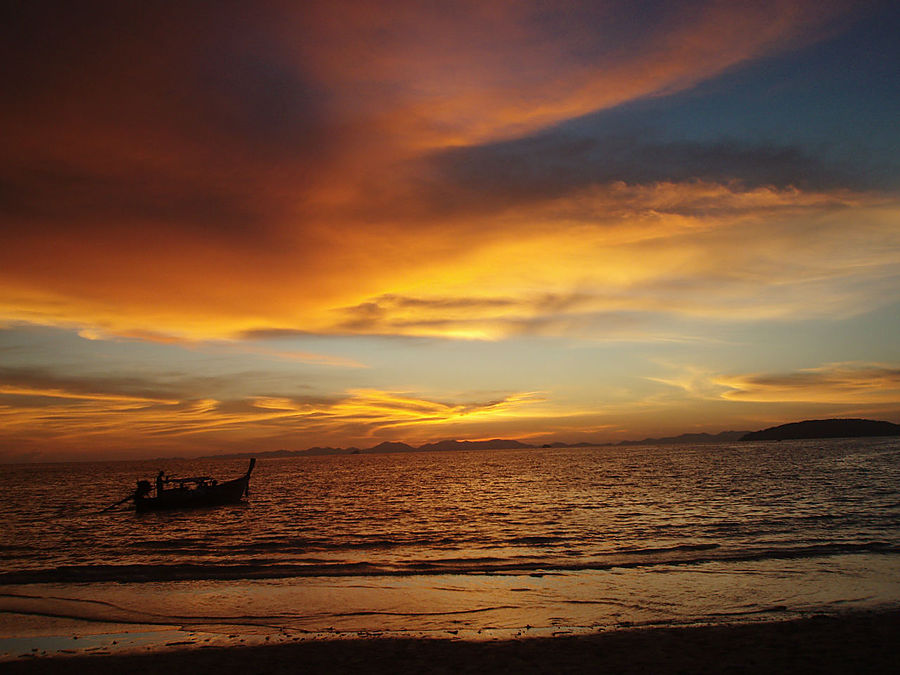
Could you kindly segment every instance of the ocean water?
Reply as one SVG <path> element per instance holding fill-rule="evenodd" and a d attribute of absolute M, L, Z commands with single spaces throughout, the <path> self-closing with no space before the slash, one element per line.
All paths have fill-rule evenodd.
<path fill-rule="evenodd" d="M 157 635 L 157 643 L 194 643 L 238 635 L 295 640 L 298 635 L 445 634 L 480 637 L 593 630 L 638 625 L 752 619 L 900 605 L 900 438 L 689 446 L 478 451 L 261 459 L 254 470 L 248 504 L 188 511 L 137 514 L 127 506 L 101 511 L 162 469 L 173 475 L 212 475 L 222 480 L 244 473 L 246 459 L 0 466 L 4 498 L 0 503 L 0 655 L 11 656 L 31 643 L 63 649 L 81 632 L 82 645 L 138 644 L 138 636 Z"/>

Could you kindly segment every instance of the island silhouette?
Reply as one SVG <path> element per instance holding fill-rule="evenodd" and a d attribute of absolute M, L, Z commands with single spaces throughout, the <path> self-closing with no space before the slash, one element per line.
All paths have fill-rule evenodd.
<path fill-rule="evenodd" d="M 745 434 L 740 441 L 789 440 L 825 438 L 840 438 L 894 436 L 900 435 L 900 425 L 884 421 L 861 419 L 826 419 L 824 420 L 809 420 L 781 425 L 758 431 Z"/>
<path fill-rule="evenodd" d="M 770 441 L 824 438 L 900 436 L 900 425 L 889 422 L 863 419 L 827 419 L 823 420 L 808 420 L 785 424 L 758 431 L 724 431 L 716 434 L 702 433 L 686 433 L 676 436 L 614 442 L 597 442 L 585 441 L 573 443 L 556 442 L 539 445 L 525 443 L 514 439 L 468 440 L 443 440 L 416 446 L 397 441 L 386 441 L 368 448 L 313 447 L 302 450 L 255 451 L 205 456 L 200 459 L 213 458 L 286 457 L 302 456 L 347 455 L 452 451 L 486 449 L 527 449 L 544 448 L 615 447 L 646 445 L 675 445 L 729 443 L 745 441 Z"/>

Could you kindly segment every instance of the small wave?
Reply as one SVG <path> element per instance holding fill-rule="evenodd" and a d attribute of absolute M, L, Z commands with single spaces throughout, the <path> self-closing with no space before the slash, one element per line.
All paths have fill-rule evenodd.
<path fill-rule="evenodd" d="M 130 582 L 134 583 L 168 581 L 257 579 L 262 578 L 284 578 L 300 576 L 342 576 L 346 575 L 367 576 L 380 571 L 376 567 L 367 563 L 332 563 L 304 565 L 255 563 L 231 565 L 199 564 L 157 564 L 60 566 L 50 569 L 21 571 L 0 574 L 0 584 L 14 585 L 40 583 L 101 582 Z"/>
<path fill-rule="evenodd" d="M 616 553 L 641 554 L 656 554 L 670 552 L 682 551 L 687 552 L 712 550 L 720 547 L 720 545 L 715 543 L 707 544 L 687 544 L 677 545 L 670 547 L 646 548 L 634 547 L 636 548 L 621 548 L 616 550 Z"/>
<path fill-rule="evenodd" d="M 454 548 L 460 543 L 467 540 L 464 538 L 443 537 L 439 538 L 371 538 L 354 541 L 334 541 L 323 539 L 292 539 L 284 541 L 267 541 L 221 545 L 220 548 L 232 554 L 281 553 L 303 554 L 311 552 L 329 552 L 379 550 L 388 550 L 407 547 L 435 548 L 439 549 Z"/>
<path fill-rule="evenodd" d="M 0 544 L 0 553 L 4 553 L 8 552 L 12 553 L 25 551 L 29 551 L 33 550 L 33 547 L 27 545 L 9 544 Z"/>
<path fill-rule="evenodd" d="M 515 545 L 547 545 L 558 544 L 566 541 L 566 538 L 555 536 L 522 536 L 509 539 L 504 543 Z"/>
<path fill-rule="evenodd" d="M 886 542 L 871 541 L 850 543 L 831 543 L 789 547 L 726 550 L 716 545 L 689 545 L 660 549 L 637 549 L 629 552 L 623 551 L 578 562 L 566 558 L 550 559 L 529 557 L 515 558 L 460 558 L 439 560 L 410 560 L 403 562 L 324 562 L 288 563 L 264 561 L 242 564 L 159 564 L 61 566 L 57 568 L 0 573 L 0 584 L 13 585 L 41 583 L 96 582 L 133 582 L 261 579 L 272 578 L 353 576 L 358 577 L 389 576 L 442 575 L 558 573 L 606 569 L 693 565 L 714 562 L 742 562 L 823 557 L 844 554 L 900 554 L 900 547 Z"/>
<path fill-rule="evenodd" d="M 369 611 L 343 612 L 335 613 L 334 617 L 371 616 L 421 617 L 462 615 L 482 613 L 506 609 L 516 609 L 516 607 L 511 605 L 502 605 L 498 606 L 480 607 L 471 609 L 451 610 L 440 612 L 405 612 L 383 611 Z"/>
<path fill-rule="evenodd" d="M 201 540 L 193 538 L 173 538 L 171 539 L 158 539 L 138 540 L 126 543 L 125 547 L 146 550 L 153 550 L 164 549 L 168 551 L 175 551 L 181 548 L 191 548 L 195 549 L 199 548 L 204 549 L 208 548 L 208 544 Z"/>

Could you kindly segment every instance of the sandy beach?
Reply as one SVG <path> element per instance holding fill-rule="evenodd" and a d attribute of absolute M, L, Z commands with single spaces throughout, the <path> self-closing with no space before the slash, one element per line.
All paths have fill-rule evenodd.
<path fill-rule="evenodd" d="M 434 672 L 438 673 L 483 672 L 554 673 L 606 672 L 623 673 L 882 673 L 895 672 L 900 659 L 900 611 L 855 613 L 842 616 L 819 616 L 791 621 L 751 624 L 620 630 L 589 635 L 483 642 L 442 639 L 372 639 L 309 641 L 269 646 L 213 648 L 117 655 L 99 655 L 25 659 L 3 664 L 7 675 L 35 675 L 63 673 L 217 673 L 323 673 L 346 672 L 393 673 Z"/>

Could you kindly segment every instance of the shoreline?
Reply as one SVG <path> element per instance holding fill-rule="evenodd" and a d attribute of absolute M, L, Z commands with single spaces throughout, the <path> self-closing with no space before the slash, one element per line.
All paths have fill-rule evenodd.
<path fill-rule="evenodd" d="M 210 647 L 141 653 L 67 655 L 23 658 L 2 664 L 8 675 L 53 675 L 65 673 L 190 673 L 216 671 L 217 675 L 296 672 L 299 667 L 306 673 L 365 671 L 371 673 L 426 672 L 511 672 L 529 673 L 588 672 L 647 673 L 790 672 L 794 673 L 895 672 L 900 659 L 900 609 L 862 611 L 779 621 L 622 629 L 588 634 L 484 641 L 438 638 L 370 637 L 333 640 L 311 640 L 270 645 Z"/>
<path fill-rule="evenodd" d="M 469 641 L 500 642 L 656 629 L 686 629 L 696 626 L 783 624 L 806 617 L 900 613 L 900 588 L 896 576 L 896 556 L 865 554 L 786 562 L 778 559 L 754 566 L 706 563 L 698 566 L 616 570 L 563 575 L 376 577 L 365 580 L 342 577 L 273 581 L 140 583 L 40 584 L 23 587 L 0 587 L 0 662 L 107 655 L 277 646 L 334 640 L 354 644 L 372 637 L 380 641 Z"/>

